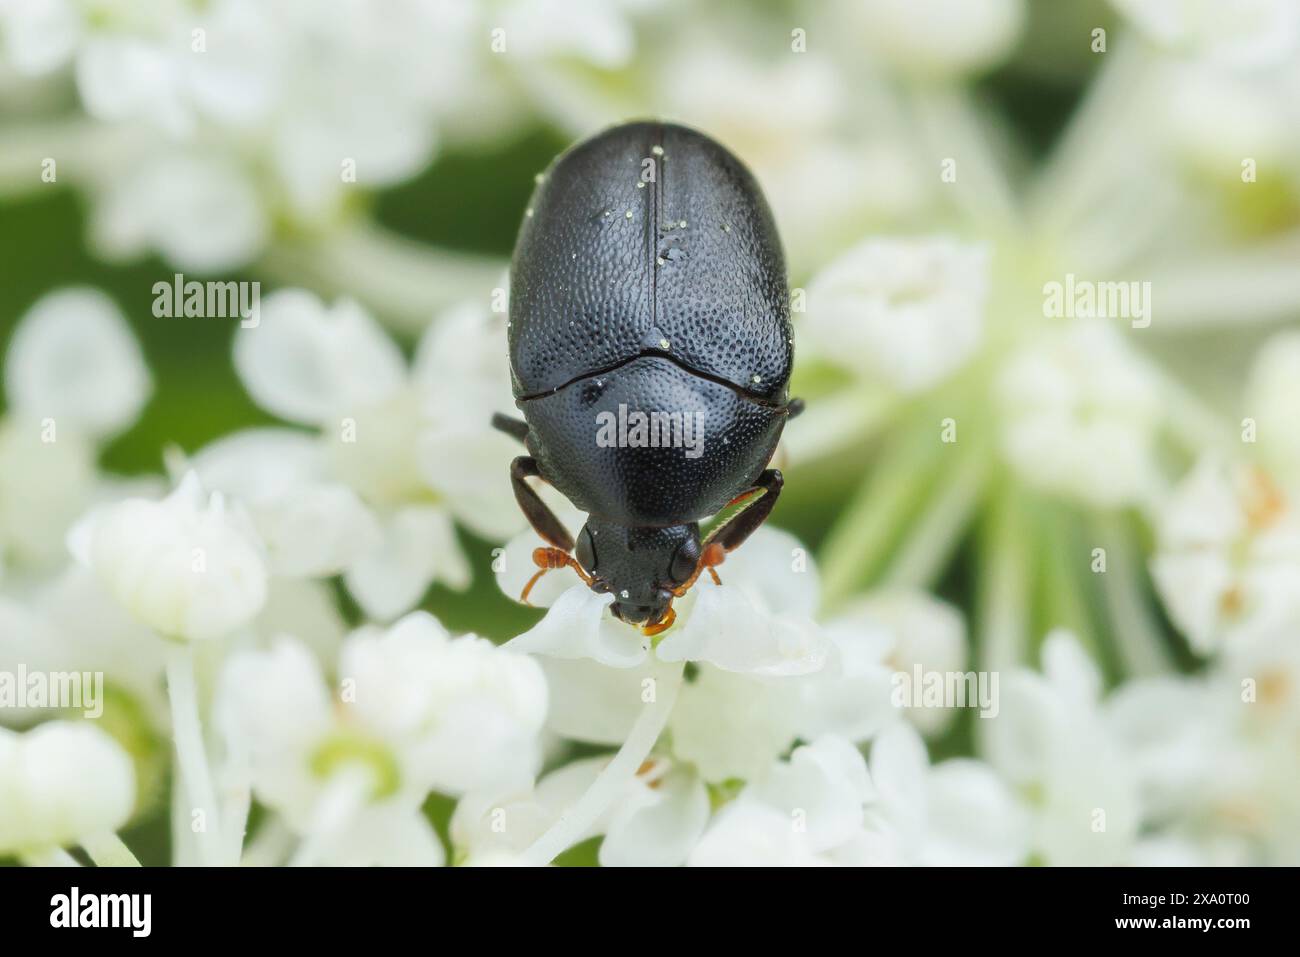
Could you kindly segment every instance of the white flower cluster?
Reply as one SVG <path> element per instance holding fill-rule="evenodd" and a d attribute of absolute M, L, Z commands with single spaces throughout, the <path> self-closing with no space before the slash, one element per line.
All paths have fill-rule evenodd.
<path fill-rule="evenodd" d="M 0 856 L 28 863 L 130 862 L 116 831 L 156 808 L 159 765 L 175 756 L 171 823 L 176 862 L 206 864 L 548 864 L 570 853 L 614 866 L 1289 863 L 1300 861 L 1300 429 L 1300 339 L 1293 330 L 1260 337 L 1253 367 L 1227 401 L 1202 383 L 1234 378 L 1179 334 L 1236 319 L 1256 330 L 1300 310 L 1292 237 L 1270 233 L 1296 217 L 1300 16 L 1291 0 L 1251 0 L 1226 12 L 1202 0 L 1111 0 L 1125 23 L 1061 144 L 1019 189 L 1020 157 L 961 84 L 1005 62 L 1026 32 L 1023 0 L 883 0 L 785 5 L 796 21 L 712 3 L 677 19 L 685 0 L 393 0 L 380 16 L 360 1 L 0 0 L 0 101 L 24 106 L 0 132 L 0 193 L 35 187 L 46 157 L 88 197 L 91 250 L 104 260 L 156 252 L 171 266 L 211 273 L 255 263 L 283 281 L 233 341 L 234 374 L 270 424 L 163 454 L 166 475 L 124 479 L 101 468 L 101 453 L 145 414 L 154 379 L 119 307 L 93 288 L 52 291 L 28 309 L 8 339 L 0 436 L 0 693 L 16 672 L 105 674 L 104 724 L 0 698 Z M 538 569 L 507 475 L 518 446 L 487 423 L 512 407 L 505 318 L 465 291 L 503 267 L 388 237 L 367 216 L 366 194 L 423 173 L 445 143 L 460 148 L 547 124 L 576 136 L 615 119 L 647 113 L 695 124 L 736 150 L 761 180 L 788 248 L 806 415 L 789 429 L 792 487 L 832 454 L 863 482 L 813 561 L 798 538 L 765 526 L 675 604 L 676 623 L 655 637 L 610 617 L 610 599 L 553 570 L 530 593 L 545 614 L 504 645 L 450 627 L 424 610 L 491 569 L 512 601 Z M 1097 314 L 1096 300 L 1049 318 L 1045 289 L 1075 274 L 1085 283 L 1152 279 L 1142 315 Z M 936 596 L 936 581 L 969 536 L 979 622 Z M 990 692 L 978 702 L 916 693 L 928 678 Z M 409 357 L 379 323 L 404 321 L 423 332 Z M 1183 641 L 1196 669 L 1175 668 L 1164 639 Z M 571 529 L 582 519 L 554 495 L 550 504 Z"/>

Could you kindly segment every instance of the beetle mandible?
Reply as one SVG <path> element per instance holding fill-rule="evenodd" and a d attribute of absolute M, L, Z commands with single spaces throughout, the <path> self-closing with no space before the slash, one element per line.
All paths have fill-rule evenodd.
<path fill-rule="evenodd" d="M 524 601 L 542 573 L 571 567 L 595 592 L 613 592 L 612 614 L 654 635 L 673 624 L 673 603 L 706 571 L 719 583 L 716 566 L 767 519 L 783 487 L 781 472 L 768 467 L 787 419 L 803 407 L 787 395 L 793 352 L 785 264 L 773 217 L 751 172 L 725 148 L 696 130 L 666 123 L 634 122 L 607 130 L 565 151 L 539 179 L 519 233 L 511 266 L 509 345 L 513 392 L 524 421 L 495 415 L 494 426 L 523 441 L 529 454 L 514 459 L 509 470 L 518 505 L 547 546 L 532 553 L 538 569 L 520 596 Z M 527 481 L 534 476 L 549 483 L 589 516 L 576 541 Z M 699 521 L 734 504 L 744 506 L 701 541 Z"/>

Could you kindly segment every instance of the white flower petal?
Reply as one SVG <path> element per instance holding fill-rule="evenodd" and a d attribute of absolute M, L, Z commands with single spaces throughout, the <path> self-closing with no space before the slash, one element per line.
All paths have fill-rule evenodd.
<path fill-rule="evenodd" d="M 249 623 L 261 609 L 266 597 L 268 572 L 259 547 L 245 523 L 227 511 L 218 496 L 204 504 L 198 478 L 192 471 L 163 503 L 133 499 L 94 510 L 70 534 L 70 545 L 81 562 L 92 569 L 116 599 L 135 617 L 167 637 L 201 640 L 224 636 Z"/>
<path fill-rule="evenodd" d="M 651 642 L 635 627 L 614 619 L 607 610 L 613 596 L 596 594 L 582 584 L 572 586 L 562 593 L 541 621 L 511 642 L 511 647 L 524 652 L 549 655 L 560 658 L 590 658 L 601 664 L 616 668 L 632 668 L 644 662 Z"/>
<path fill-rule="evenodd" d="M 759 801 L 742 798 L 733 802 L 716 815 L 710 826 L 691 854 L 688 863 L 692 866 L 717 867 L 755 866 L 823 866 L 831 862 L 812 853 L 790 816 Z"/>
<path fill-rule="evenodd" d="M 925 746 L 917 731 L 908 724 L 899 722 L 892 725 L 881 733 L 872 744 L 870 765 L 872 781 L 879 792 L 879 807 L 881 812 L 902 834 L 907 842 L 918 842 L 924 834 L 928 815 L 927 792 L 928 759 Z"/>
<path fill-rule="evenodd" d="M 513 601 L 520 601 L 525 586 L 538 570 L 532 556 L 538 548 L 546 547 L 546 543 L 531 528 L 510 539 L 499 553 L 494 553 L 493 565 L 498 585 L 503 593 Z M 575 584 L 575 575 L 570 569 L 555 569 L 548 572 L 537 580 L 529 594 L 528 604 L 537 607 L 549 607 Z M 584 526 L 585 518 L 557 493 L 545 485 L 542 489 L 542 498 L 572 535 Z M 511 511 L 518 512 L 517 506 Z"/>
<path fill-rule="evenodd" d="M 418 783 L 454 795 L 533 773 L 540 762 L 539 733 L 545 720 L 548 696 L 544 676 L 534 660 L 471 635 L 450 640 L 441 625 L 425 612 L 408 615 L 383 634 L 374 626 L 360 630 L 346 641 L 340 658 L 340 677 L 354 681 L 354 698 L 348 713 L 354 723 L 390 745 L 402 758 L 405 773 Z"/>
<path fill-rule="evenodd" d="M 5 361 L 5 393 L 11 408 L 36 418 L 53 418 L 57 425 L 101 437 L 111 436 L 135 422 L 153 386 L 140 349 L 122 315 L 111 299 L 95 289 L 69 289 L 45 296 L 30 309 L 14 332 Z"/>
<path fill-rule="evenodd" d="M 960 243 L 946 237 L 918 239 L 871 240 L 849 251 L 818 273 L 809 289 L 809 314 L 801 332 L 816 353 L 858 375 L 881 375 L 903 391 L 914 392 L 929 388 L 956 370 L 973 354 L 983 339 L 984 309 L 989 287 L 990 257 L 986 247 Z"/>
<path fill-rule="evenodd" d="M 843 8 L 869 49 L 901 72 L 926 76 L 948 77 L 985 69 L 1005 58 L 1015 46 L 1027 20 L 1026 0 L 864 0 Z"/>
<path fill-rule="evenodd" d="M 411 507 L 398 510 L 381 526 L 382 538 L 378 547 L 365 554 L 346 571 L 345 580 L 349 591 L 371 618 L 388 622 L 417 605 L 433 581 L 442 581 L 452 588 L 462 589 L 468 586 L 471 573 L 468 562 L 456 538 L 453 524 L 445 511 L 435 507 Z"/>
<path fill-rule="evenodd" d="M 350 825 L 339 841 L 332 845 L 322 857 L 322 866 L 371 867 L 439 867 L 445 864 L 445 852 L 440 839 L 418 807 L 410 807 L 400 801 L 391 801 L 366 807 Z"/>
<path fill-rule="evenodd" d="M 244 386 L 261 406 L 289 421 L 319 425 L 390 396 L 406 379 L 405 364 L 398 348 L 360 307 L 344 300 L 327 309 L 316 296 L 303 290 L 279 290 L 262 301 L 258 326 L 240 329 L 235 338 L 234 364 Z"/>
<path fill-rule="evenodd" d="M 744 592 L 756 606 L 774 615 L 810 618 L 815 617 L 820 601 L 820 577 L 812 556 L 799 540 L 789 533 L 769 525 L 761 527 L 747 539 L 743 547 L 727 555 L 726 561 L 717 568 L 725 586 Z"/>
<path fill-rule="evenodd" d="M 750 788 L 752 795 L 767 804 L 783 811 L 805 831 L 809 847 L 816 852 L 827 851 L 851 839 L 863 826 L 863 803 L 873 795 L 865 761 L 855 747 L 840 737 L 829 736 L 795 750 L 787 762 L 778 762 Z"/>
<path fill-rule="evenodd" d="M 233 434 L 202 449 L 190 463 L 206 487 L 224 492 L 246 503 L 265 547 L 274 573 L 292 577 L 325 577 L 337 574 L 379 547 L 383 537 L 377 520 L 352 489 L 327 480 L 324 453 L 317 438 L 287 429 L 253 429 Z"/>
<path fill-rule="evenodd" d="M 427 428 L 418 436 L 420 472 L 426 483 L 441 496 L 460 524 L 489 541 L 505 542 L 526 527 L 527 523 L 515 500 L 509 473 L 510 461 L 522 452 L 522 445 L 489 426 L 490 410 L 480 416 L 470 413 L 457 423 Z"/>
<path fill-rule="evenodd" d="M 778 676 L 806 674 L 820 670 L 825 665 L 830 645 L 823 631 L 810 620 L 787 615 L 774 616 L 755 604 L 749 592 L 725 584 L 720 587 L 708 582 L 696 585 L 693 602 L 683 622 L 667 632 L 655 651 L 663 661 L 703 661 L 731 671 Z"/>
<path fill-rule="evenodd" d="M 710 813 L 709 797 L 703 782 L 690 770 L 675 767 L 651 786 L 640 788 L 647 798 L 643 801 L 625 801 L 615 809 L 599 852 L 601 866 L 676 866 L 684 863 L 705 829 Z"/>
<path fill-rule="evenodd" d="M 333 727 L 332 703 L 318 662 L 304 644 L 290 638 L 279 638 L 268 651 L 237 653 L 225 662 L 214 703 L 214 718 L 232 751 L 248 756 L 254 786 L 260 799 L 281 811 L 298 826 L 308 820 L 321 785 L 311 768 L 311 757 Z"/>
<path fill-rule="evenodd" d="M 566 658 L 541 654 L 538 659 L 545 673 L 550 691 L 550 708 L 546 724 L 550 730 L 569 739 L 598 744 L 621 745 L 645 707 L 644 695 L 649 682 L 667 678 L 670 667 L 649 656 L 636 667 L 611 667 L 590 658 Z"/>
<path fill-rule="evenodd" d="M 935 766 L 929 773 L 927 784 L 928 817 L 921 863 L 939 866 L 1011 866 L 1023 863 L 1028 853 L 1029 817 L 1007 787 L 990 768 L 978 761 L 967 759 L 953 759 Z"/>
<path fill-rule="evenodd" d="M 155 250 L 180 269 L 212 274 L 240 266 L 256 255 L 265 243 L 271 228 L 256 189 L 245 170 L 219 154 L 187 155 L 172 149 L 159 149 L 155 158 L 106 182 L 92 211 L 90 227 L 92 247 L 106 259 L 121 260 Z"/>
<path fill-rule="evenodd" d="M 135 801 L 135 776 L 130 757 L 110 735 L 89 723 L 56 721 L 41 725 L 22 736 L 0 728 L 0 851 L 42 850 L 78 843 L 78 839 L 115 831 L 127 822 Z"/>
<path fill-rule="evenodd" d="M 1074 636 L 1065 630 L 1055 630 L 1045 639 L 1042 651 L 1042 670 L 1057 694 L 1062 706 L 1083 711 L 1095 706 L 1100 697 L 1102 685 L 1102 677 L 1097 667 Z"/>
<path fill-rule="evenodd" d="M 42 424 L 36 420 L 11 416 L 0 418 L 0 563 L 7 562 L 18 568 L 53 569 L 65 559 L 64 539 L 75 521 L 83 514 L 94 493 L 96 477 L 96 453 L 92 442 L 74 431 L 55 429 L 56 441 L 44 441 Z"/>
<path fill-rule="evenodd" d="M 693 681 L 682 686 L 669 723 L 675 757 L 692 762 L 707 782 L 722 782 L 729 779 L 752 780 L 790 747 L 805 723 L 801 683 L 805 678 L 760 678 L 701 665 Z"/>

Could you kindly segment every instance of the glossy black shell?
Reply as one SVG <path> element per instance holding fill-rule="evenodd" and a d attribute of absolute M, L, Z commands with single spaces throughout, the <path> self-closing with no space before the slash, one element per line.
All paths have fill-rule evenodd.
<path fill-rule="evenodd" d="M 551 165 L 535 190 L 516 245 L 511 274 L 509 343 L 514 395 L 530 427 L 528 445 L 544 476 L 582 510 L 622 524 L 659 526 L 694 521 L 714 513 L 751 484 L 772 456 L 785 420 L 792 352 L 786 270 L 773 218 L 752 175 L 729 151 L 699 132 L 675 125 L 644 122 L 615 127 L 571 148 Z M 692 459 L 682 447 L 599 447 L 596 441 L 598 414 L 617 411 L 621 403 L 629 410 L 675 412 L 704 422 L 703 453 Z"/>

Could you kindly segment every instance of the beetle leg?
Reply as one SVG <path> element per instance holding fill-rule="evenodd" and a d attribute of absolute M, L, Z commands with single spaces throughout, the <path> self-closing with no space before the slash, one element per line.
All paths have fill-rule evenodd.
<path fill-rule="evenodd" d="M 693 574 L 672 592 L 679 598 L 691 589 L 703 572 L 707 570 L 716 585 L 722 585 L 715 566 L 722 564 L 727 554 L 740 546 L 766 519 L 771 512 L 783 486 L 783 476 L 779 470 L 769 469 L 761 473 L 754 486 L 732 500 L 727 508 L 760 496 L 756 501 L 713 530 L 704 542 L 699 561 Z"/>
<path fill-rule="evenodd" d="M 538 570 L 530 579 L 525 586 L 519 600 L 527 605 L 529 595 L 537 582 L 546 572 L 559 568 L 572 567 L 589 587 L 592 583 L 592 578 L 581 566 L 574 557 L 557 548 L 536 548 L 532 554 L 534 563 L 538 566 Z"/>
<path fill-rule="evenodd" d="M 491 418 L 491 423 L 494 428 L 522 442 L 526 440 L 529 430 L 529 426 L 524 420 L 513 418 L 500 413 L 494 413 Z"/>
<path fill-rule="evenodd" d="M 528 477 L 542 477 L 536 460 L 528 456 L 521 456 L 514 459 L 511 465 L 511 480 L 516 499 L 523 513 L 539 536 L 563 552 L 573 552 L 574 540 L 560 521 L 535 491 L 524 481 Z"/>
<path fill-rule="evenodd" d="M 675 620 L 677 614 L 670 603 L 663 617 L 658 622 L 642 627 L 642 633 L 647 636 L 654 636 L 659 634 L 671 627 Z"/>
<path fill-rule="evenodd" d="M 700 559 L 693 573 L 685 582 L 673 589 L 673 594 L 678 597 L 685 595 L 696 582 L 702 573 L 707 569 L 715 584 L 721 585 L 721 581 L 714 567 L 725 560 L 726 549 L 718 543 L 714 542 L 706 544 L 701 553 Z"/>
<path fill-rule="evenodd" d="M 806 409 L 806 404 L 804 400 L 800 398 L 793 398 L 788 401 L 785 407 L 786 414 L 788 419 L 793 419 L 802 413 Z"/>
<path fill-rule="evenodd" d="M 731 504 L 740 503 L 758 491 L 764 493 L 759 498 L 716 529 L 708 537 L 708 542 L 720 544 L 726 552 L 734 551 L 767 519 L 776 503 L 783 486 L 783 475 L 778 469 L 767 469 L 758 477 L 753 488 L 735 499 Z"/>

